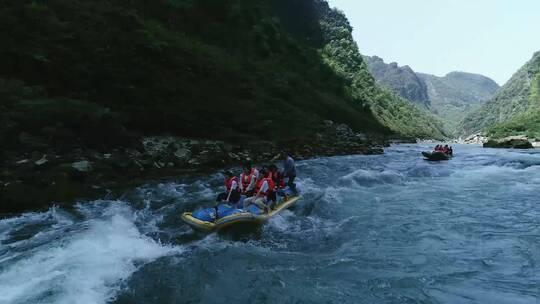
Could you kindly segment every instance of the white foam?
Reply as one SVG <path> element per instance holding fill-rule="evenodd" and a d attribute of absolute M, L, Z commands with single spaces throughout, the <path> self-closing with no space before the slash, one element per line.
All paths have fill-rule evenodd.
<path fill-rule="evenodd" d="M 141 265 L 178 250 L 171 247 L 164 246 L 140 233 L 132 219 L 124 214 L 118 213 L 104 219 L 94 219 L 84 222 L 85 228 L 53 244 L 44 245 L 34 249 L 32 253 L 8 266 L 0 274 L 0 303 L 78 303 L 105 303 L 113 299 L 122 286 L 122 281 L 126 279 Z M 117 206 L 111 209 L 121 209 Z"/>
<path fill-rule="evenodd" d="M 354 185 L 363 186 L 367 186 L 380 183 L 387 184 L 397 184 L 402 182 L 404 178 L 402 174 L 394 171 L 385 170 L 381 171 L 358 169 L 340 178 L 340 181 Z"/>

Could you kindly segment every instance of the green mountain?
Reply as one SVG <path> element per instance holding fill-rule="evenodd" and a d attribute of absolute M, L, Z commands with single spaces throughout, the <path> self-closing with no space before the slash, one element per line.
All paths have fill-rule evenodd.
<path fill-rule="evenodd" d="M 503 137 L 509 135 L 527 135 L 532 138 L 540 138 L 540 51 L 534 54 L 533 58 L 514 74 L 510 80 L 500 89 L 494 97 L 464 119 L 462 133 L 469 134 L 480 131 L 487 131 L 488 135 L 495 137 Z"/>
<path fill-rule="evenodd" d="M 494 93 L 499 89 L 499 85 L 491 79 L 482 75 L 462 72 L 452 72 L 443 77 L 419 73 L 419 76 L 426 84 L 432 112 L 438 116 L 444 121 L 446 130 L 455 135 L 459 129 L 461 122 L 467 113 L 474 111 L 481 104 L 493 96 Z"/>
<path fill-rule="evenodd" d="M 409 66 L 403 66 L 401 67 L 395 62 L 388 64 L 385 63 L 382 58 L 375 56 L 365 56 L 363 57 L 367 64 L 370 72 L 374 77 L 379 85 L 393 92 L 406 99 L 423 106 L 427 107 L 430 105 L 430 101 L 426 84 Z"/>
<path fill-rule="evenodd" d="M 452 72 L 443 77 L 414 72 L 409 66 L 400 66 L 396 63 L 387 64 L 380 58 L 376 56 L 364 56 L 370 71 L 380 85 L 388 89 L 402 97 L 416 104 L 420 104 L 439 117 L 444 122 L 444 128 L 449 135 L 456 135 L 462 120 L 466 114 L 474 110 L 483 102 L 489 99 L 499 87 L 494 81 L 487 77 L 481 75 L 462 72 Z"/>
<path fill-rule="evenodd" d="M 433 117 L 376 86 L 351 36 L 351 28 L 343 14 L 329 8 L 324 0 L 237 0 L 225 1 L 205 0 L 107 1 L 21 0 L 4 2 L 0 10 L 0 27 L 4 28 L 0 50 L 0 143 L 5 147 L 47 148 L 52 146 L 64 149 L 129 145 L 140 135 L 163 134 L 241 142 L 253 139 L 282 140 L 309 139 L 324 127 L 323 120 L 329 120 L 346 124 L 358 131 L 378 134 L 423 137 L 441 137 L 440 127 Z"/>

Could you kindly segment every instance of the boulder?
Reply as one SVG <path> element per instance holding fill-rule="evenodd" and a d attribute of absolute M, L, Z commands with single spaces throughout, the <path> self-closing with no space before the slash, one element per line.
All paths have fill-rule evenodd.
<path fill-rule="evenodd" d="M 483 145 L 483 147 L 494 148 L 505 148 L 526 149 L 530 149 L 534 148 L 532 144 L 526 136 L 510 136 L 505 138 L 497 139 L 488 139 Z"/>
<path fill-rule="evenodd" d="M 80 161 L 72 163 L 72 168 L 80 172 L 87 173 L 93 170 L 91 163 L 89 161 L 83 160 L 85 161 Z"/>
<path fill-rule="evenodd" d="M 46 154 L 44 154 L 41 158 L 35 161 L 34 163 L 37 167 L 41 167 L 47 164 L 49 161 Z"/>
<path fill-rule="evenodd" d="M 483 144 L 487 142 L 488 138 L 482 133 L 477 133 L 469 136 L 462 140 L 458 140 L 458 143 L 473 144 Z"/>

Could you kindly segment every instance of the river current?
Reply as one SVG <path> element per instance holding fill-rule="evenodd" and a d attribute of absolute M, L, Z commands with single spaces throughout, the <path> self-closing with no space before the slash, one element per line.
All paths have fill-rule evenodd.
<path fill-rule="evenodd" d="M 220 188 L 223 177 L 219 172 L 201 179 L 184 178 L 166 183 L 153 183 L 128 191 L 121 199 L 80 202 L 71 207 L 54 207 L 44 212 L 32 212 L 0 220 L 0 303 L 295 303 L 540 303 L 540 151 L 482 149 L 477 146 L 455 146 L 455 158 L 446 162 L 429 162 L 422 160 L 420 152 L 429 148 L 425 145 L 397 145 L 387 149 L 384 155 L 321 158 L 298 162 L 299 184 L 304 196 L 296 206 L 282 213 L 260 228 L 209 235 L 194 232 L 178 217 L 182 212 L 209 205 Z"/>

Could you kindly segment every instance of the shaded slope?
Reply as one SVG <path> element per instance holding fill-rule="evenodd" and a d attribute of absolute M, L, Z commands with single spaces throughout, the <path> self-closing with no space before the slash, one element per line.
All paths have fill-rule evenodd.
<path fill-rule="evenodd" d="M 0 11 L 0 26 L 5 29 L 0 54 L 0 78 L 11 79 L 5 90 L 17 87 L 15 91 L 5 95 L 1 103 L 7 112 L 39 111 L 43 100 L 63 100 L 47 103 L 52 107 L 71 107 L 71 100 L 83 100 L 94 108 L 109 109 L 110 116 L 130 131 L 146 134 L 169 133 L 182 136 L 228 139 L 255 138 L 279 139 L 311 136 L 320 126 L 324 118 L 348 124 L 355 129 L 370 132 L 388 132 L 373 116 L 370 110 L 344 91 L 344 80 L 322 61 L 317 50 L 321 47 L 321 33 L 315 8 L 311 2 L 311 11 L 290 2 L 287 7 L 298 18 L 308 21 L 309 27 L 295 31 L 281 21 L 278 8 L 265 1 L 154 1 L 150 4 L 145 1 L 9 1 Z M 14 132 L 22 130 L 44 138 L 43 128 L 54 128 L 63 118 L 54 116 L 58 121 L 28 123 L 17 119 L 18 115 L 8 117 L 17 127 Z M 81 128 L 92 130 L 104 117 L 97 117 L 95 123 Z M 35 111 L 32 107 L 32 100 L 36 101 Z"/>
<path fill-rule="evenodd" d="M 0 47 L 0 98 L 2 109 L 0 140 L 4 146 L 13 147 L 20 145 L 29 149 L 46 148 L 51 145 L 69 148 L 127 145 L 140 135 L 169 134 L 194 138 L 209 138 L 237 142 L 259 139 L 275 141 L 303 139 L 308 140 L 324 128 L 323 120 L 331 120 L 349 125 L 356 131 L 382 135 L 394 134 L 426 138 L 442 136 L 437 121 L 425 113 L 377 87 L 365 65 L 350 34 L 351 30 L 345 16 L 329 8 L 325 1 L 245 0 L 218 1 L 208 0 L 106 1 L 59 0 L 43 1 L 6 1 L 0 11 L 0 26 L 4 43 Z"/>

